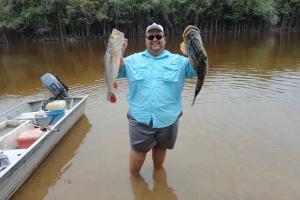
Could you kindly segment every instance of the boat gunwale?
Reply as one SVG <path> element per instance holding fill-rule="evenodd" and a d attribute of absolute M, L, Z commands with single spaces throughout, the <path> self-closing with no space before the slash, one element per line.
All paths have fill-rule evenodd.
<path fill-rule="evenodd" d="M 57 132 L 56 128 L 61 126 L 62 122 L 66 121 L 71 115 L 75 113 L 78 108 L 82 106 L 85 107 L 86 100 L 88 96 L 87 94 L 86 96 L 78 97 L 72 97 L 69 99 L 78 99 L 79 97 L 80 101 L 73 107 L 72 107 L 68 113 L 54 124 L 47 134 L 40 138 L 32 145 L 27 149 L 25 149 L 24 153 L 12 166 L 8 166 L 8 168 L 4 170 L 6 171 L 0 177 L 0 184 L 8 178 L 10 173 L 12 174 L 17 171 L 19 171 L 23 164 L 35 157 L 34 155 L 36 151 L 38 151 L 44 143 L 47 143 L 47 138 L 51 137 L 55 131 L 56 132 Z M 46 148 L 44 153 L 39 156 L 36 160 L 37 162 L 33 165 L 31 165 L 32 167 L 25 169 L 26 173 L 22 176 L 20 181 L 17 181 L 13 188 L 10 190 L 5 190 L 9 192 L 7 196 L 11 196 L 23 183 L 33 172 L 47 156 L 53 149 L 57 144 L 65 135 L 69 130 L 68 128 L 61 136 L 62 137 L 57 137 L 57 142 L 54 137 L 53 139 L 54 139 L 52 146 L 49 142 L 48 151 L 47 148 Z M 36 102 L 41 101 L 43 100 L 38 100 L 36 101 L 31 101 L 22 103 L 13 108 L 8 111 L 3 113 L 4 114 L 9 112 L 23 105 L 32 102 Z M 82 112 L 78 118 L 70 127 L 71 128 L 78 120 L 84 113 L 84 107 Z M 0 150 L 1 151 L 5 152 L 5 150 Z M 33 155 L 34 156 L 29 156 L 29 155 Z"/>

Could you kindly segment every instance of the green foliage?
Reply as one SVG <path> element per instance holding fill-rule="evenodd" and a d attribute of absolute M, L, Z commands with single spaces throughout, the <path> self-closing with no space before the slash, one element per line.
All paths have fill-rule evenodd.
<path fill-rule="evenodd" d="M 94 0 L 95 1 L 89 0 L 91 1 L 83 0 L 70 0 L 69 6 L 68 4 L 66 7 L 66 9 L 68 17 L 68 22 L 74 22 L 76 21 L 80 23 L 85 25 L 89 24 L 89 25 L 101 20 L 107 16 L 103 15 L 99 15 L 98 12 L 100 6 L 99 2 Z"/>
<path fill-rule="evenodd" d="M 108 32 L 113 27 L 118 27 L 133 34 L 137 32 L 142 32 L 146 25 L 154 21 L 162 23 L 169 32 L 180 32 L 187 24 L 194 24 L 205 27 L 214 23 L 216 27 L 218 23 L 227 25 L 228 29 L 237 24 L 249 24 L 258 26 L 258 24 L 271 25 L 281 24 L 282 19 L 286 23 L 290 20 L 290 26 L 299 24 L 300 16 L 300 0 L 198 0 L 41 0 L 0 0 L 0 31 L 7 31 L 30 34 L 35 33 L 43 34 L 49 32 L 55 35 L 83 35 L 87 36 L 91 34 L 96 35 L 102 35 Z"/>

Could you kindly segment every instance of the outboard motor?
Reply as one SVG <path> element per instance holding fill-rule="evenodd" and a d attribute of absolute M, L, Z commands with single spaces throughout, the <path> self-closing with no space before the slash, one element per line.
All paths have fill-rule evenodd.
<path fill-rule="evenodd" d="M 49 73 L 45 73 L 41 78 L 41 81 L 46 88 L 54 95 L 54 99 L 63 99 L 69 96 L 68 93 L 68 87 L 55 75 L 53 75 Z"/>

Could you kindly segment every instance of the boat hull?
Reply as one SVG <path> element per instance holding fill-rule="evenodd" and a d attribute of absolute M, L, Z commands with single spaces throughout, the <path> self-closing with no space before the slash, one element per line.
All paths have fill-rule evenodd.
<path fill-rule="evenodd" d="M 87 96 L 85 96 L 78 103 L 74 108 L 65 114 L 65 116 L 56 123 L 49 132 L 34 145 L 28 150 L 19 149 L 11 150 L 5 150 L 4 153 L 13 153 L 17 155 L 20 154 L 21 157 L 17 162 L 12 164 L 13 166 L 8 169 L 0 178 L 0 200 L 6 200 L 10 198 L 14 193 L 21 185 L 39 165 L 74 124 L 75 124 L 84 113 Z"/>

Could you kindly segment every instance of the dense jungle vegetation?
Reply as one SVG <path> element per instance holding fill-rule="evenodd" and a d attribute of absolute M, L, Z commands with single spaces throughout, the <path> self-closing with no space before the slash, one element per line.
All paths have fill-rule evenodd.
<path fill-rule="evenodd" d="M 167 34 L 180 34 L 186 25 L 190 24 L 197 25 L 204 32 L 234 32 L 238 33 L 242 31 L 263 31 L 278 30 L 276 31 L 297 30 L 300 25 L 300 0 L 0 0 L 0 43 L 7 43 L 11 41 L 52 40 L 57 40 L 61 39 L 66 40 L 108 36 L 112 28 L 116 27 L 125 33 L 127 37 L 143 35 L 146 26 L 153 21 L 161 23 L 165 28 Z"/>

